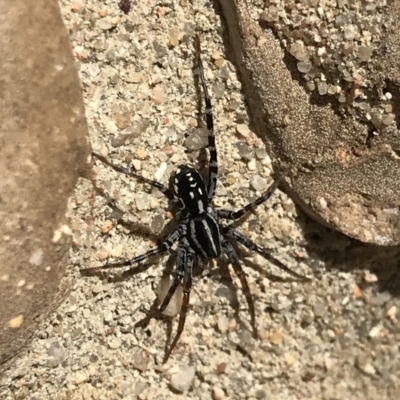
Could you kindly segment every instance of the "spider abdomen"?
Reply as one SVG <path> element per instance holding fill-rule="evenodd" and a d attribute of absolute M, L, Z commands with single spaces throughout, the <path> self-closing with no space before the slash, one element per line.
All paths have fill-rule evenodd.
<path fill-rule="evenodd" d="M 217 258 L 221 253 L 221 238 L 218 224 L 213 215 L 207 213 L 200 217 L 190 220 L 187 227 L 187 238 L 191 246 L 195 251 L 196 255 L 205 260 Z"/>
<path fill-rule="evenodd" d="M 178 167 L 174 180 L 174 192 L 180 200 L 183 206 L 190 216 L 195 217 L 206 213 L 208 208 L 208 199 L 206 186 L 200 174 L 192 167 L 186 165 L 182 165 Z"/>

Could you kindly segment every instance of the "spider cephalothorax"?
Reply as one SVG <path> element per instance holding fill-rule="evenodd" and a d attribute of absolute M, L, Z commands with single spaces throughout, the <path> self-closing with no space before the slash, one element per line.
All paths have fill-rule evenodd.
<path fill-rule="evenodd" d="M 212 205 L 217 183 L 218 166 L 211 101 L 205 81 L 200 53 L 200 42 L 197 37 L 197 60 L 200 82 L 204 93 L 206 126 L 208 131 L 208 149 L 210 154 L 208 179 L 206 183 L 198 172 L 192 167 L 185 165 L 178 166 L 173 182 L 173 191 L 158 182 L 147 179 L 125 168 L 115 165 L 102 156 L 93 152 L 93 156 L 112 168 L 116 171 L 125 174 L 159 189 L 162 193 L 180 209 L 177 228 L 156 247 L 143 254 L 126 261 L 87 269 L 83 271 L 92 273 L 99 270 L 127 266 L 136 264 L 154 255 L 168 251 L 174 243 L 179 242 L 177 253 L 177 260 L 174 280 L 158 310 L 160 313 L 165 310 L 177 288 L 181 284 L 183 288 L 183 298 L 179 320 L 177 333 L 171 345 L 165 355 L 163 363 L 167 361 L 178 341 L 183 330 L 189 303 L 190 292 L 192 284 L 192 268 L 195 257 L 199 258 L 204 262 L 218 257 L 222 254 L 226 255 L 240 281 L 249 307 L 252 327 L 255 335 L 255 309 L 246 278 L 236 251 L 229 240 L 235 240 L 247 248 L 254 251 L 272 262 L 280 268 L 299 278 L 303 278 L 298 274 L 292 271 L 262 248 L 240 233 L 230 225 L 224 225 L 219 222 L 220 219 L 235 221 L 259 205 L 268 200 L 286 174 L 282 174 L 267 190 L 261 197 L 238 211 L 232 211 L 221 209 L 215 210 Z"/>

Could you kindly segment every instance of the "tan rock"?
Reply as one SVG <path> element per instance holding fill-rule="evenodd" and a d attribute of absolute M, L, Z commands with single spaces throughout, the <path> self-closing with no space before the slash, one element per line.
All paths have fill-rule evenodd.
<path fill-rule="evenodd" d="M 39 321 L 43 320 L 62 297 L 59 285 L 64 272 L 71 235 L 64 229 L 67 200 L 72 193 L 78 177 L 86 171 L 90 150 L 79 82 L 74 60 L 71 53 L 67 32 L 62 22 L 57 1 L 40 0 L 28 3 L 22 0 L 4 2 L 0 18 L 0 141 L 0 193 L 1 199 L 0 216 L 2 225 L 0 251 L 0 366 L 13 357 L 27 344 Z"/>
<path fill-rule="evenodd" d="M 283 51 L 280 44 L 270 29 L 262 29 L 249 15 L 246 0 L 220 0 L 235 58 L 252 119 L 252 127 L 264 139 L 278 169 L 285 163 L 290 165 L 294 171 L 287 189 L 298 204 L 314 219 L 361 241 L 382 245 L 395 245 L 400 243 L 400 151 L 399 130 L 394 123 L 369 146 L 368 141 L 370 126 L 354 117 L 343 118 L 323 96 L 312 95 L 312 99 L 301 84 L 294 59 Z M 398 23 L 400 15 L 398 6 L 392 5 L 387 12 L 387 23 L 392 26 L 391 37 L 382 41 L 382 54 L 376 54 L 376 74 L 370 73 L 376 80 L 378 90 L 382 90 L 385 80 L 393 89 L 392 96 L 398 96 L 400 44 Z M 325 200 L 321 208 L 321 198 Z"/>

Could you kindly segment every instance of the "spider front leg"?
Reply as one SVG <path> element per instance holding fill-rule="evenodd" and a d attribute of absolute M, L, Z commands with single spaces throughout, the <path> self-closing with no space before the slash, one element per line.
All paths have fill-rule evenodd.
<path fill-rule="evenodd" d="M 254 209 L 258 206 L 267 201 L 272 195 L 278 187 L 281 182 L 286 176 L 289 172 L 288 168 L 282 175 L 280 175 L 266 191 L 264 194 L 253 202 L 247 205 L 241 209 L 237 211 L 232 211 L 223 209 L 217 210 L 218 216 L 220 218 L 231 220 L 235 220 L 239 219 L 248 212 Z"/>
<path fill-rule="evenodd" d="M 98 267 L 94 267 L 88 268 L 81 270 L 82 275 L 90 276 L 101 270 L 108 269 L 130 266 L 139 263 L 144 260 L 154 255 L 158 254 L 163 253 L 170 249 L 174 243 L 178 241 L 185 233 L 186 229 L 185 225 L 181 225 L 173 232 L 161 243 L 156 247 L 143 254 L 128 260 L 116 263 L 108 264 Z"/>
<path fill-rule="evenodd" d="M 247 279 L 243 270 L 238 256 L 232 244 L 225 240 L 221 243 L 224 253 L 227 255 L 236 275 L 240 280 L 243 292 L 249 307 L 251 322 L 253 333 L 253 337 L 256 338 L 257 336 L 257 332 L 255 318 L 255 309 L 253 300 L 248 284 Z"/>
<path fill-rule="evenodd" d="M 213 117 L 211 100 L 206 83 L 203 66 L 201 58 L 200 43 L 200 39 L 197 35 L 195 44 L 196 43 L 198 59 L 197 61 L 200 80 L 202 88 L 204 93 L 205 109 L 205 115 L 206 123 L 208 134 L 208 148 L 210 153 L 209 166 L 209 173 L 207 190 L 209 203 L 211 203 L 216 191 L 218 172 L 218 159 L 216 146 L 214 132 L 214 124 Z"/>
<path fill-rule="evenodd" d="M 173 191 L 156 181 L 145 178 L 127 169 L 114 164 L 108 160 L 104 157 L 96 153 L 92 152 L 92 156 L 96 158 L 106 165 L 113 169 L 117 172 L 122 173 L 128 176 L 133 177 L 139 181 L 139 182 L 146 183 L 156 188 L 160 191 L 171 201 L 175 203 L 179 203 L 179 200 L 173 192 Z"/>
<path fill-rule="evenodd" d="M 234 229 L 230 227 L 222 227 L 222 235 L 228 238 L 234 239 L 241 244 L 250 250 L 254 251 L 278 267 L 291 275 L 304 281 L 310 279 L 303 276 L 293 271 L 286 266 L 280 261 L 267 252 L 267 251 L 256 244 L 253 241 Z"/>

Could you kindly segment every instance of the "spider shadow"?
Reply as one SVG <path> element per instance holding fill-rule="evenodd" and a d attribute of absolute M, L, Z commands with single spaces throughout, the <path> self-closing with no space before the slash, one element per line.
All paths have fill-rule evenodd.
<path fill-rule="evenodd" d="M 139 306 L 138 310 L 141 310 L 145 315 L 145 317 L 141 319 L 134 324 L 134 328 L 140 328 L 145 329 L 148 325 L 151 319 L 154 318 L 160 320 L 166 324 L 166 334 L 167 338 L 164 351 L 167 351 L 172 335 L 172 325 L 173 317 L 160 313 L 158 309 L 160 304 L 158 296 L 156 296 L 149 309 L 146 310 L 143 306 Z M 108 283 L 118 283 L 126 281 L 139 274 L 146 271 L 155 264 L 156 259 L 161 257 L 157 255 L 147 259 L 145 263 L 130 268 L 118 274 L 102 273 L 101 274 L 82 271 L 81 272 L 83 276 L 95 276 L 102 280 L 106 279 Z M 176 252 L 171 249 L 171 254 L 167 261 L 159 282 L 164 279 L 170 277 L 173 271 L 176 261 Z"/>
<path fill-rule="evenodd" d="M 308 260 L 304 260 L 313 270 L 314 275 L 323 274 L 324 270 L 329 271 L 336 271 L 354 273 L 357 271 L 368 271 L 376 276 L 377 281 L 369 283 L 360 276 L 357 276 L 357 285 L 362 289 L 373 286 L 376 291 L 381 292 L 387 291 L 394 297 L 400 297 L 400 246 L 379 246 L 360 242 L 330 228 L 316 222 L 310 218 L 296 205 L 299 215 L 298 222 L 303 234 L 304 240 L 302 244 L 308 255 Z M 319 268 L 323 265 L 323 269 Z"/>
<path fill-rule="evenodd" d="M 152 318 L 154 318 L 162 322 L 166 325 L 166 339 L 164 349 L 164 354 L 168 351 L 169 345 L 171 341 L 173 330 L 173 320 L 174 316 L 169 316 L 159 312 L 159 307 L 161 303 L 159 298 L 160 297 L 156 296 L 148 310 L 142 309 L 142 312 L 146 315 L 134 324 L 134 328 L 138 328 L 145 329 L 149 324 Z M 164 279 L 168 278 L 172 275 L 174 268 L 176 264 L 176 251 L 168 259 L 166 265 L 163 270 L 163 273 L 160 279 L 160 283 Z M 170 301 L 174 301 L 174 297 Z"/>
<path fill-rule="evenodd" d="M 150 226 L 127 221 L 123 219 L 124 215 L 130 213 L 123 210 L 118 206 L 117 201 L 110 196 L 103 188 L 98 185 L 95 178 L 91 177 L 91 182 L 96 194 L 106 199 L 106 204 L 111 210 L 106 216 L 106 218 L 115 220 L 117 224 L 122 226 L 130 232 L 126 235 L 137 235 L 145 237 L 158 243 L 167 237 L 171 233 L 175 230 L 178 225 L 177 220 L 180 212 L 172 202 L 168 202 L 168 206 L 165 211 L 170 211 L 174 217 L 165 223 L 160 233 L 154 233 Z M 111 236 L 110 231 L 102 235 L 104 241 L 108 240 Z"/>
<path fill-rule="evenodd" d="M 242 329 L 251 333 L 253 330 L 249 323 L 249 318 L 243 319 L 239 313 L 245 311 L 249 317 L 248 304 L 239 301 L 238 290 L 242 288 L 234 283 L 235 272 L 228 266 L 230 265 L 229 261 L 224 255 L 216 259 L 217 263 L 217 267 L 212 269 L 208 268 L 207 274 L 201 271 L 199 272 L 203 277 L 219 283 L 227 289 L 227 293 L 223 288 L 218 288 L 214 291 L 214 295 L 218 297 L 224 297 L 228 300 L 229 306 L 233 308 L 235 321 Z M 254 254 L 246 249 L 241 249 L 235 241 L 230 241 L 242 262 L 244 266 L 250 268 L 259 273 L 260 277 L 265 277 L 273 282 L 289 283 L 290 282 L 299 282 L 299 278 L 289 277 L 283 277 L 270 273 L 257 263 L 243 257 L 244 254 Z M 211 307 L 211 313 L 214 313 L 213 302 L 211 300 L 203 302 L 200 307 L 201 309 L 208 308 L 207 312 L 209 315 Z M 252 293 L 253 300 L 256 304 L 256 300 Z"/>

